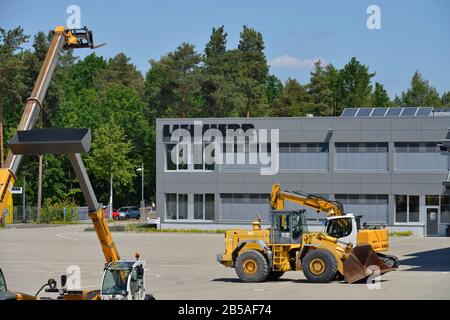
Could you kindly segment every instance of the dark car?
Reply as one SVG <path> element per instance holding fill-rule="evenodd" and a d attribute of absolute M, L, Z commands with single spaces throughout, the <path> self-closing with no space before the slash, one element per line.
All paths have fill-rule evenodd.
<path fill-rule="evenodd" d="M 123 207 L 119 208 L 118 212 L 119 212 L 118 220 L 126 220 L 132 218 L 134 218 L 138 220 L 140 219 L 140 210 L 138 207 L 134 207 L 128 206 L 127 207 Z"/>

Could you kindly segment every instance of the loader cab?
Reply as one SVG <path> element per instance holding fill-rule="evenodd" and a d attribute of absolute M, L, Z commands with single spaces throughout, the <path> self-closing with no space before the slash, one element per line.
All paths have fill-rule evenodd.
<path fill-rule="evenodd" d="M 122 261 L 112 262 L 106 265 L 103 275 L 101 291 L 101 296 L 102 300 L 145 300 L 145 292 L 144 267 L 144 261 L 137 261 Z"/>
<path fill-rule="evenodd" d="M 308 232 L 305 215 L 306 210 L 299 210 L 295 211 L 271 211 L 271 226 L 272 230 L 271 235 L 271 243 L 276 244 L 286 244 L 301 243 L 303 233 Z"/>
<path fill-rule="evenodd" d="M 356 247 L 357 239 L 358 225 L 357 220 L 353 214 L 346 214 L 346 215 L 327 218 L 327 224 L 326 222 L 325 232 L 327 235 L 338 239 L 338 244 L 344 247 L 349 243 Z"/>

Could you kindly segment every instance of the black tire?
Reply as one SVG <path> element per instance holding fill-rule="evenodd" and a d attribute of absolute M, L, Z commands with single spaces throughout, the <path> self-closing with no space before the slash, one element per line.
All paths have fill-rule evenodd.
<path fill-rule="evenodd" d="M 275 281 L 279 279 L 285 272 L 283 271 L 272 271 L 274 270 L 270 271 L 268 276 L 266 280 L 267 281 Z"/>
<path fill-rule="evenodd" d="M 144 300 L 149 300 L 154 301 L 156 300 L 154 296 L 151 294 L 146 294 Z"/>
<path fill-rule="evenodd" d="M 332 253 L 325 249 L 314 249 L 307 253 L 302 260 L 302 264 L 304 273 L 307 279 L 312 282 L 317 283 L 324 283 L 329 282 L 335 279 L 337 274 L 337 263 L 336 259 Z"/>
<path fill-rule="evenodd" d="M 269 270 L 268 263 L 264 255 L 260 252 L 256 250 L 248 250 L 239 255 L 236 260 L 235 267 L 236 272 L 240 279 L 244 282 L 262 282 L 266 280 L 269 274 Z"/>
<path fill-rule="evenodd" d="M 136 220 L 139 220 L 140 219 L 140 215 L 139 214 L 136 218 Z"/>
<path fill-rule="evenodd" d="M 127 214 L 125 217 L 125 220 L 129 220 L 129 216 Z"/>
<path fill-rule="evenodd" d="M 392 268 L 396 269 L 399 267 L 400 263 L 399 259 L 396 256 L 384 254 L 382 253 L 377 253 L 378 257 L 390 268 Z"/>
<path fill-rule="evenodd" d="M 339 271 L 338 273 L 337 271 L 336 276 L 334 280 L 339 281 L 344 281 L 345 279 L 345 278 Z"/>

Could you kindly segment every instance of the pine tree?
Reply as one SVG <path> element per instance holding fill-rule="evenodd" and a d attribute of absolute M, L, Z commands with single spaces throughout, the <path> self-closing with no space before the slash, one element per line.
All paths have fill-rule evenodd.
<path fill-rule="evenodd" d="M 272 103 L 282 92 L 283 88 L 283 85 L 281 81 L 274 75 L 269 75 L 266 80 L 265 87 L 265 95 L 268 102 L 268 103 Z"/>
<path fill-rule="evenodd" d="M 144 91 L 143 84 L 143 77 L 134 64 L 130 63 L 130 58 L 123 53 L 119 53 L 114 57 L 108 60 L 107 67 L 100 71 L 98 75 L 95 80 L 96 87 L 102 88 L 109 84 L 114 83 L 122 85 L 126 87 L 132 88 L 139 96 L 143 96 Z"/>
<path fill-rule="evenodd" d="M 264 43 L 262 34 L 251 28 L 244 25 L 243 30 L 240 35 L 240 39 L 238 49 L 235 53 L 238 55 L 240 63 L 239 62 L 241 77 L 237 78 L 237 83 L 246 99 L 244 109 L 240 113 L 244 116 L 248 117 L 253 116 L 264 116 L 267 111 L 267 105 L 265 105 L 263 100 L 264 92 L 264 86 L 268 73 L 268 67 L 266 58 L 264 52 Z"/>
<path fill-rule="evenodd" d="M 315 62 L 314 69 L 311 73 L 310 83 L 307 85 L 308 99 L 310 104 L 308 109 L 313 109 L 316 116 L 322 115 L 323 116 L 328 116 L 333 114 L 333 93 L 330 87 L 330 82 L 328 78 L 325 69 L 321 66 L 322 62 L 320 61 Z"/>
<path fill-rule="evenodd" d="M 387 93 L 382 84 L 381 84 L 377 82 L 375 84 L 375 88 L 372 94 L 372 106 L 375 107 L 390 107 L 391 105 L 390 99 Z"/>
<path fill-rule="evenodd" d="M 304 116 L 307 113 L 302 107 L 306 101 L 307 95 L 305 88 L 295 79 L 288 79 L 286 82 L 282 92 L 279 97 L 276 98 L 270 111 L 270 115 L 276 117 Z"/>
<path fill-rule="evenodd" d="M 345 107 L 362 107 L 369 106 L 370 104 L 371 84 L 370 86 L 371 79 L 376 73 L 369 73 L 368 67 L 362 64 L 354 57 L 353 57 L 349 63 L 345 65 L 341 71 L 340 69 L 341 93 L 342 101 Z"/>
<path fill-rule="evenodd" d="M 212 33 L 208 42 L 205 47 L 205 54 L 204 61 L 207 68 L 210 68 L 220 64 L 226 51 L 227 38 L 227 34 L 224 30 L 223 24 L 221 27 L 215 28 L 212 29 Z"/>
<path fill-rule="evenodd" d="M 450 108 L 450 91 L 446 91 L 448 92 L 444 92 L 442 95 L 441 102 L 442 100 L 442 107 L 446 108 Z"/>
<path fill-rule="evenodd" d="M 429 82 L 423 78 L 421 74 L 417 70 L 411 79 L 411 83 L 410 87 L 406 91 L 402 92 L 402 104 L 409 106 L 424 106 L 439 107 L 442 102 L 436 89 L 430 86 Z"/>

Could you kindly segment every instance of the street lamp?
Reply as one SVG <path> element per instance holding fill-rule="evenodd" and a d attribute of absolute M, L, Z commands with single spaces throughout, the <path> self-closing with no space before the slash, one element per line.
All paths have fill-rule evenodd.
<path fill-rule="evenodd" d="M 142 163 L 141 167 L 137 168 L 136 170 L 137 172 L 141 172 L 141 191 L 141 208 L 145 208 L 144 195 L 144 163 Z"/>

